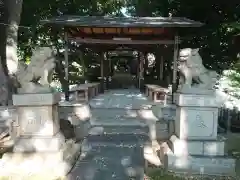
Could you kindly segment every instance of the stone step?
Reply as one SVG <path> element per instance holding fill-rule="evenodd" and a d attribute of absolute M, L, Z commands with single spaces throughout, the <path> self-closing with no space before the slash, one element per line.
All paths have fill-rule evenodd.
<path fill-rule="evenodd" d="M 148 125 L 139 119 L 133 119 L 123 118 L 119 118 L 113 119 L 115 118 L 111 118 L 107 117 L 109 118 L 102 117 L 96 118 L 94 117 L 90 119 L 90 122 L 91 126 L 137 126 L 144 127 Z"/>
<path fill-rule="evenodd" d="M 101 146 L 90 150 L 86 153 L 82 154 L 73 168 L 68 177 L 69 180 L 81 179 L 82 180 L 121 180 L 126 179 L 143 180 L 144 174 L 144 164 L 143 149 L 138 146 L 130 148 L 128 147 L 113 147 L 107 146 L 105 147 Z"/>
<path fill-rule="evenodd" d="M 123 126 L 109 125 L 107 126 L 92 126 L 88 134 L 93 135 L 110 134 L 135 134 L 133 135 L 139 134 L 143 134 L 147 135 L 149 132 L 149 128 L 146 126 L 139 126 L 135 125 L 131 126 Z"/>
<path fill-rule="evenodd" d="M 163 143 L 161 146 L 161 150 L 160 157 L 161 161 L 164 162 L 164 166 L 168 171 L 172 171 L 176 173 L 186 173 L 199 175 L 228 176 L 235 176 L 236 172 L 235 168 L 236 166 L 236 161 L 234 158 L 226 156 L 213 156 L 185 155 L 180 155 L 182 156 L 175 155 L 169 147 L 167 143 Z"/>
<path fill-rule="evenodd" d="M 129 134 L 104 134 L 102 135 L 89 135 L 84 139 L 86 140 L 88 144 L 100 146 L 110 145 L 117 146 L 123 146 L 124 144 L 129 145 L 142 145 L 151 144 L 151 142 L 149 136 L 142 134 L 135 134 L 137 135 Z"/>
<path fill-rule="evenodd" d="M 137 109 L 113 108 L 107 108 L 109 109 L 101 108 L 92 108 L 91 111 L 92 116 L 97 118 L 101 117 L 102 118 L 112 118 L 117 119 L 121 117 L 128 118 L 137 118 L 151 120 L 157 120 L 157 117 L 155 117 L 151 109 Z"/>

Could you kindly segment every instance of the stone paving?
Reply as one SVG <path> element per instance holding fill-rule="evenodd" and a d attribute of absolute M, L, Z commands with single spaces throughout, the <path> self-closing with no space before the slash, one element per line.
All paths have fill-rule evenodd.
<path fill-rule="evenodd" d="M 144 180 L 144 146 L 152 144 L 148 134 L 149 130 L 147 125 L 138 118 L 128 118 L 124 115 L 126 110 L 150 109 L 152 105 L 150 101 L 137 90 L 131 90 L 127 89 L 125 90 L 116 90 L 110 91 L 98 96 L 89 102 L 90 103 L 92 114 L 92 118 L 91 122 L 92 128 L 90 129 L 88 134 L 83 141 L 81 156 L 79 158 L 76 164 L 69 175 L 68 179 L 95 180 L 121 180 L 125 179 Z"/>

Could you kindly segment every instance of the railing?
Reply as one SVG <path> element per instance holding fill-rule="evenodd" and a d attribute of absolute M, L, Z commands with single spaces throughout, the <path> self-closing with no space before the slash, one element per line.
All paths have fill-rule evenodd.
<path fill-rule="evenodd" d="M 220 108 L 219 111 L 218 122 L 221 128 L 222 128 L 227 132 L 240 132 L 240 110 L 236 109 L 238 108 L 232 109 L 224 108 Z"/>

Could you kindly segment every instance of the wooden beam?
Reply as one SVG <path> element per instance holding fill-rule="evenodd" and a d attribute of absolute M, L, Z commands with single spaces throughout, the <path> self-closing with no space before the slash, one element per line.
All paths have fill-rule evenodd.
<path fill-rule="evenodd" d="M 173 40 L 112 40 L 100 39 L 84 38 L 69 38 L 70 41 L 74 41 L 79 43 L 92 44 L 130 44 L 147 45 L 152 45 L 163 44 L 167 44 L 169 45 L 174 44 L 175 41 Z M 181 41 L 177 42 L 180 43 L 180 42 Z"/>
<path fill-rule="evenodd" d="M 65 65 L 64 63 L 65 75 L 65 79 L 67 86 L 66 84 L 67 88 L 65 94 L 65 100 L 69 101 L 69 91 L 68 93 L 69 89 L 69 75 L 68 68 L 69 64 L 68 59 L 68 34 L 69 33 L 65 32 L 64 37 L 64 43 L 65 41 L 64 48 L 65 48 L 64 55 Z"/>
<path fill-rule="evenodd" d="M 173 65 L 173 86 L 172 84 L 173 91 L 174 93 L 177 89 L 177 73 L 178 69 L 177 64 L 179 49 L 179 45 L 178 47 L 179 41 L 179 36 L 176 35 L 175 37 L 174 50 Z"/>

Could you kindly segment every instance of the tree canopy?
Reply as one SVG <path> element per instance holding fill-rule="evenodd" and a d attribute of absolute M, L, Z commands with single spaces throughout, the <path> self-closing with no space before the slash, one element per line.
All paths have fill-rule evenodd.
<path fill-rule="evenodd" d="M 59 50 L 64 47 L 62 41 L 59 40 L 64 38 L 62 32 L 39 24 L 40 20 L 64 14 L 65 15 L 87 15 L 102 16 L 106 15 L 111 16 L 165 16 L 184 17 L 204 23 L 206 24 L 202 27 L 197 29 L 185 29 L 179 32 L 183 40 L 181 47 L 198 47 L 202 50 L 200 52 L 206 66 L 221 73 L 222 70 L 233 67 L 237 62 L 237 55 L 239 52 L 239 48 L 233 42 L 235 34 L 239 33 L 240 25 L 235 25 L 239 22 L 240 16 L 240 3 L 236 0 L 227 1 L 219 0 L 200 1 L 184 0 L 126 0 L 91 0 L 87 1 L 69 0 L 64 1 L 56 0 L 44 0 L 40 1 L 34 0 L 23 0 L 20 26 L 18 31 L 19 39 L 18 38 L 19 59 L 25 61 L 29 61 L 33 47 L 40 45 L 55 45 Z M 92 60 L 96 60 L 97 55 L 90 49 L 85 49 L 82 54 L 84 61 L 80 60 L 78 57 L 70 58 L 71 62 L 70 63 L 72 69 L 77 67 L 71 64 L 78 64 L 81 66 L 90 66 Z M 61 79 L 60 75 L 62 71 L 58 71 L 57 77 Z M 62 63 L 58 66 L 62 67 Z M 5 36 L 2 33 L 0 36 Z M 0 10 L 3 12 L 4 8 Z"/>

